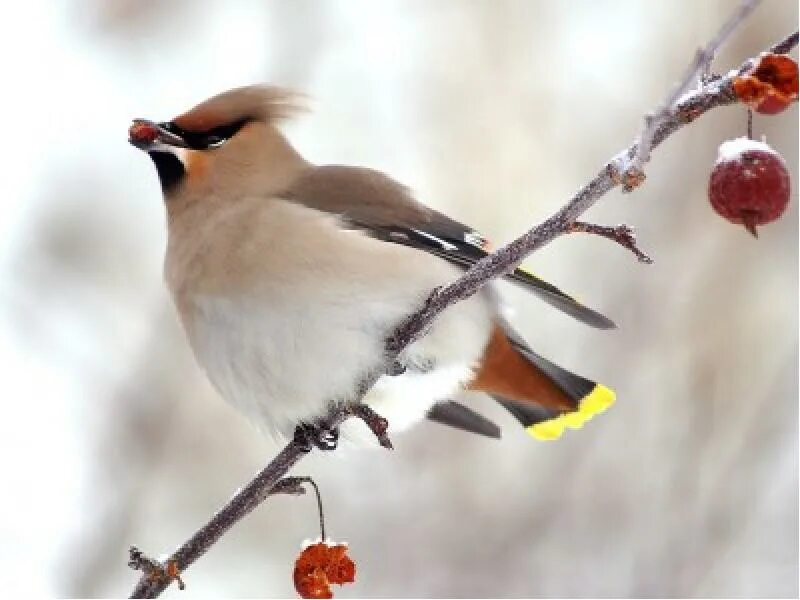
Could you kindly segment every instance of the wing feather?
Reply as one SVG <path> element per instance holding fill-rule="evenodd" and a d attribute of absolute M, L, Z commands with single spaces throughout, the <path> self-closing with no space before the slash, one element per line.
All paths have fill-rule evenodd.
<path fill-rule="evenodd" d="M 398 243 L 431 253 L 466 269 L 487 255 L 488 242 L 480 233 L 418 202 L 407 188 L 378 171 L 357 167 L 331 165 L 311 168 L 284 193 L 285 198 L 318 210 L 339 215 L 349 224 L 387 242 Z M 552 306 L 586 324 L 603 329 L 615 328 L 614 323 L 606 317 L 579 302 L 553 285 L 523 269 L 516 269 L 506 277 L 533 293 Z"/>

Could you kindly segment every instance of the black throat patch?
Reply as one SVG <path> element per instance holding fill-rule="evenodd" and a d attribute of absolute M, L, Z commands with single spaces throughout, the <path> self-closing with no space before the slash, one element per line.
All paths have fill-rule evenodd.
<path fill-rule="evenodd" d="M 169 152 L 152 151 L 148 153 L 155 165 L 164 195 L 166 196 L 180 186 L 184 180 L 186 173 L 184 165 L 176 156 Z"/>

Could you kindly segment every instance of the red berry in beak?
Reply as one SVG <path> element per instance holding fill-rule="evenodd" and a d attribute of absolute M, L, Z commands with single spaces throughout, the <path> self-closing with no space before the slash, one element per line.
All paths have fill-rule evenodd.
<path fill-rule="evenodd" d="M 744 138 L 727 141 L 720 145 L 718 159 L 711 174 L 709 189 L 709 197 L 714 210 L 732 223 L 741 224 L 753 235 L 757 237 L 756 226 L 772 222 L 781 216 L 788 204 L 790 193 L 790 179 L 785 163 L 780 155 L 764 143 Z"/>
<path fill-rule="evenodd" d="M 154 125 L 148 122 L 142 121 L 135 121 L 129 129 L 129 142 L 139 147 L 147 146 L 153 143 L 157 138 L 159 134 L 158 128 Z"/>

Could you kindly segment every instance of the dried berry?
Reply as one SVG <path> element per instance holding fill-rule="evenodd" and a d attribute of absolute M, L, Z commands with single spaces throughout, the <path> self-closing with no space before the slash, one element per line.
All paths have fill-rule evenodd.
<path fill-rule="evenodd" d="M 739 99 L 756 111 L 763 114 L 775 114 L 781 112 L 790 104 L 798 99 L 798 65 L 792 58 L 784 55 L 766 53 L 761 55 L 758 62 L 753 69 L 742 75 L 734 78 L 733 85 L 734 92 Z"/>
<path fill-rule="evenodd" d="M 790 182 L 788 172 L 782 157 L 765 143 L 743 138 L 729 140 L 720 145 L 718 158 L 710 177 L 709 196 L 712 205 L 716 212 L 731 222 L 744 225 L 749 232 L 757 237 L 756 226 L 768 223 L 780 217 L 788 204 L 790 192 Z"/>
<path fill-rule="evenodd" d="M 347 555 L 347 545 L 343 544 L 336 545 L 323 542 L 319 542 L 306 547 L 296 559 L 294 573 L 294 582 L 295 588 L 302 598 L 334 598 L 329 584 L 339 584 L 350 583 L 355 580 L 355 564 Z"/>

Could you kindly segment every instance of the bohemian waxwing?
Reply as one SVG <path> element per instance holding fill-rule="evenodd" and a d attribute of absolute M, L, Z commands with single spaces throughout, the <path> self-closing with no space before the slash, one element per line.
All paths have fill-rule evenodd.
<path fill-rule="evenodd" d="M 384 366 L 384 339 L 402 319 L 419 308 L 434 288 L 454 281 L 464 269 L 486 254 L 487 242 L 479 233 L 416 201 L 407 188 L 378 171 L 353 166 L 316 166 L 303 159 L 276 126 L 300 108 L 297 96 L 280 88 L 259 85 L 239 88 L 217 95 L 166 123 L 136 119 L 128 132 L 132 144 L 148 153 L 156 167 L 165 200 L 168 225 L 165 277 L 195 356 L 220 394 L 268 431 L 287 435 L 298 426 L 311 427 L 326 414 L 331 402 L 352 400 L 364 375 Z M 555 439 L 568 427 L 575 428 L 614 402 L 612 390 L 560 368 L 532 351 L 501 317 L 495 290 L 491 286 L 440 314 L 426 335 L 402 351 L 396 375 L 383 375 L 368 392 L 363 401 L 387 419 L 393 433 L 425 417 L 469 431 L 499 437 L 497 426 L 451 398 L 464 388 L 487 392 L 508 410 L 537 439 Z M 526 271 L 518 269 L 507 277 L 554 307 L 591 326 L 610 329 L 611 321 Z M 351 419 L 344 424 L 345 435 L 361 437 L 365 426 Z"/>

